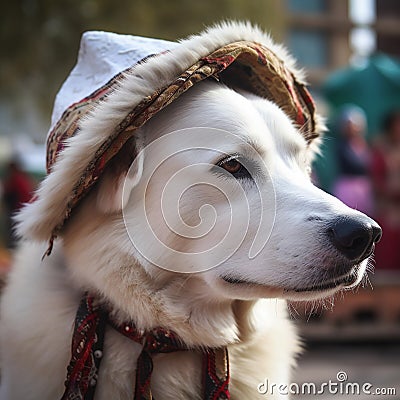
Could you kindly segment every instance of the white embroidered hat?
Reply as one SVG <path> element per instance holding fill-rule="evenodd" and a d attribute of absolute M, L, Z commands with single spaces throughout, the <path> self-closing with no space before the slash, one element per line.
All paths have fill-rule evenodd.
<path fill-rule="evenodd" d="M 50 131 L 61 117 L 63 112 L 71 105 L 81 100 L 105 84 L 117 74 L 151 54 L 156 54 L 172 49 L 178 45 L 176 43 L 164 40 L 99 31 L 88 31 L 83 34 L 81 40 L 77 63 L 63 84 L 56 96 L 52 114 Z"/>

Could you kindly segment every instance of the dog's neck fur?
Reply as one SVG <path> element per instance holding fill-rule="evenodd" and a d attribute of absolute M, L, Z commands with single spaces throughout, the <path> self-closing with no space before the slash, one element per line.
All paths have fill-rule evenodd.
<path fill-rule="evenodd" d="M 90 214 L 86 209 L 91 201 L 87 199 L 74 216 L 67 227 L 63 236 L 63 250 L 67 266 L 74 283 L 83 292 L 89 290 L 107 302 L 113 318 L 120 323 L 132 321 L 139 329 L 147 330 L 159 326 L 173 330 L 187 346 L 215 347 L 224 346 L 234 342 L 246 340 L 254 330 L 252 326 L 252 313 L 255 302 L 226 299 L 222 300 L 212 293 L 200 276 L 174 273 L 155 268 L 150 272 L 145 270 L 138 259 L 132 255 L 132 245 L 128 239 L 121 214 L 107 215 L 101 212 L 93 219 L 93 209 Z M 120 238 L 118 247 L 107 237 L 116 236 Z M 123 263 L 116 266 L 114 260 L 121 260 L 121 254 L 124 254 Z M 73 236 L 77 229 L 81 234 L 78 240 Z M 116 304 L 123 305 L 124 308 L 116 308 Z M 98 229 L 100 222 L 102 229 Z"/>

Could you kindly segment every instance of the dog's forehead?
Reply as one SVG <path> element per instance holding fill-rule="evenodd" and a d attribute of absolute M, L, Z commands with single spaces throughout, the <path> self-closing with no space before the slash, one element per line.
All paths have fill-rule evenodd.
<path fill-rule="evenodd" d="M 303 150 L 304 152 L 307 148 L 307 143 L 303 135 L 301 135 L 300 129 L 295 126 L 291 120 L 280 107 L 271 101 L 259 97 L 252 94 L 250 95 L 244 94 L 251 102 L 253 107 L 257 110 L 263 121 L 267 129 L 261 132 L 257 131 L 255 134 L 260 137 L 259 146 L 264 152 L 269 152 L 271 148 L 265 147 L 269 143 L 265 139 L 267 133 L 275 144 L 275 148 L 279 150 L 288 150 L 292 153 L 297 153 Z"/>
<path fill-rule="evenodd" d="M 144 126 L 143 133 L 145 140 L 145 147 L 143 151 L 145 155 L 146 165 L 158 162 L 162 159 L 170 161 L 163 162 L 164 168 L 171 164 L 173 168 L 194 163 L 217 163 L 223 155 L 239 154 L 248 159 L 262 159 L 267 162 L 275 157 L 298 154 L 301 150 L 306 148 L 306 142 L 294 126 L 289 117 L 274 102 L 243 91 L 237 91 L 222 84 L 211 81 L 206 81 L 197 85 L 155 116 Z"/>
<path fill-rule="evenodd" d="M 270 156 L 285 150 L 295 154 L 307 148 L 307 142 L 287 114 L 275 103 L 269 100 L 247 92 L 234 90 L 221 85 L 205 83 L 200 85 L 180 100 L 176 105 L 179 114 L 182 102 L 189 102 L 192 106 L 185 105 L 185 120 L 196 126 L 206 126 L 212 129 L 216 128 L 225 131 L 227 135 L 212 135 L 203 142 L 210 141 L 218 145 L 227 152 L 241 151 L 246 154 L 250 148 L 262 156 Z"/>
<path fill-rule="evenodd" d="M 218 151 L 229 153 L 239 152 L 248 153 L 249 149 L 256 150 L 261 156 L 274 149 L 275 132 L 273 132 L 278 126 L 280 130 L 289 130 L 293 128 L 289 119 L 277 106 L 268 100 L 256 97 L 264 106 L 257 107 L 252 98 L 247 98 L 246 94 L 238 92 L 223 85 L 211 82 L 205 82 L 199 84 L 148 122 L 145 131 L 148 142 L 153 142 L 163 136 L 165 145 L 176 147 L 177 145 L 195 149 L 204 148 L 213 148 Z"/>
<path fill-rule="evenodd" d="M 235 91 L 228 88 L 221 87 L 217 90 L 205 92 L 204 97 L 208 98 L 212 97 L 210 104 L 210 109 L 208 113 L 208 123 L 232 133 L 238 137 L 243 144 L 251 146 L 257 153 L 263 157 L 269 157 L 287 152 L 295 154 L 307 148 L 307 143 L 304 137 L 288 115 L 274 102 L 251 93 L 243 91 Z M 225 118 L 220 118 L 222 114 Z"/>

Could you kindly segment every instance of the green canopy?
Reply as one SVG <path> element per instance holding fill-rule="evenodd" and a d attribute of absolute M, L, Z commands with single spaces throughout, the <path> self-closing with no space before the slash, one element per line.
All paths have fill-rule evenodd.
<path fill-rule="evenodd" d="M 332 109 L 329 125 L 330 130 L 322 144 L 322 157 L 317 157 L 315 167 L 320 186 L 331 193 L 332 186 L 337 177 L 338 169 L 335 150 L 338 136 L 337 127 L 335 123 L 337 115 L 345 105 L 354 104 L 362 108 L 367 115 L 368 129 L 368 139 L 381 132 L 383 119 L 388 112 L 395 109 L 400 109 L 400 62 L 383 54 L 377 54 L 372 57 L 362 66 L 358 67 L 353 66 L 338 71 L 329 76 L 321 89 L 323 95 Z"/>
<path fill-rule="evenodd" d="M 337 71 L 330 76 L 322 88 L 322 93 L 334 110 L 348 103 L 356 104 L 366 112 L 368 123 L 368 136 L 370 137 L 380 132 L 381 128 L 382 120 L 387 113 L 396 108 L 400 108 L 400 62 L 383 54 L 377 54 L 372 57 L 362 67 L 350 67 Z"/>

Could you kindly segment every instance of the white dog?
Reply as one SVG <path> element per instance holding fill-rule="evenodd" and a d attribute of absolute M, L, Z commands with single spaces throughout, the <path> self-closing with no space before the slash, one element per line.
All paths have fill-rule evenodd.
<path fill-rule="evenodd" d="M 152 355 L 151 392 L 155 399 L 204 399 L 202 356 L 204 349 L 228 349 L 230 376 L 229 390 L 232 399 L 281 398 L 278 393 L 263 395 L 256 390 L 260 382 L 288 383 L 299 345 L 294 328 L 286 318 L 286 300 L 311 300 L 333 295 L 336 291 L 357 285 L 361 281 L 380 230 L 375 222 L 314 186 L 310 180 L 310 164 L 316 147 L 293 120 L 289 111 L 271 99 L 263 98 L 244 84 L 239 89 L 221 74 L 221 82 L 210 80 L 197 84 L 138 128 L 101 172 L 99 178 L 63 222 L 59 203 L 65 201 L 64 187 L 76 182 L 88 164 L 81 154 L 94 154 L 94 139 L 76 134 L 59 156 L 38 193 L 38 199 L 24 209 L 18 218 L 20 233 L 27 238 L 19 250 L 2 299 L 1 312 L 1 378 L 0 399 L 5 400 L 54 400 L 62 397 L 69 364 L 75 316 L 83 294 L 90 291 L 104 306 L 112 323 L 106 324 L 103 348 L 93 354 L 103 362 L 88 384 L 96 387 L 95 400 L 133 399 L 135 389 L 135 374 L 142 345 L 124 336 L 115 326 L 127 320 L 143 333 L 158 327 L 172 331 L 189 350 Z M 271 48 L 290 64 L 285 53 L 258 31 L 243 25 L 234 24 L 215 28 L 202 36 L 189 39 L 203 54 L 237 40 L 253 40 Z M 105 102 L 114 106 L 112 116 L 104 116 L 105 104 L 98 104 L 81 126 L 81 133 L 105 131 L 127 114 L 125 87 L 123 83 Z M 143 71 L 155 64 L 157 57 L 139 66 L 134 75 L 144 82 L 151 80 Z M 50 231 L 58 235 L 51 253 L 41 261 Z M 226 398 L 223 392 L 207 398 Z M 62 221 L 62 229 L 52 229 Z"/>

